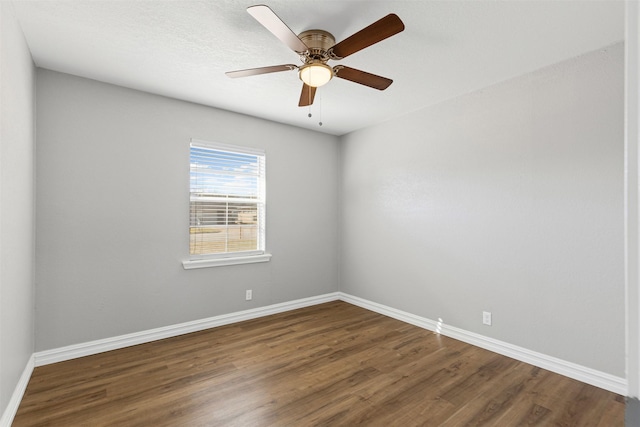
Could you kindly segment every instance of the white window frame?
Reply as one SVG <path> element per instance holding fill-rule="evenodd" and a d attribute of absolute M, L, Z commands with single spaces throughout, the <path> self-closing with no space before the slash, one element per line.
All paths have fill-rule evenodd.
<path fill-rule="evenodd" d="M 258 227 L 257 232 L 258 246 L 257 250 L 204 254 L 190 254 L 188 259 L 182 261 L 183 269 L 190 269 L 232 265 L 265 262 L 270 260 L 271 254 L 265 252 L 266 220 L 266 200 L 265 195 L 266 179 L 265 164 L 266 158 L 265 151 L 261 149 L 206 141 L 191 138 L 189 148 L 191 160 L 191 147 L 197 147 L 233 153 L 253 155 L 261 157 L 260 189 L 259 191 L 262 196 L 260 202 L 261 207 L 258 211 Z M 189 209 L 191 206 L 191 180 L 190 178 L 189 189 Z M 190 230 L 190 226 L 186 228 Z"/>

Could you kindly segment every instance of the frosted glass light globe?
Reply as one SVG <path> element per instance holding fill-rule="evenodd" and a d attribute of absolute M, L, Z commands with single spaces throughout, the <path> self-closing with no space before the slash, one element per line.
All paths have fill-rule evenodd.
<path fill-rule="evenodd" d="M 321 63 L 309 63 L 311 64 L 306 64 L 301 67 L 299 72 L 299 76 L 302 81 L 309 86 L 314 87 L 319 87 L 329 82 L 333 76 L 333 69 L 328 65 Z"/>

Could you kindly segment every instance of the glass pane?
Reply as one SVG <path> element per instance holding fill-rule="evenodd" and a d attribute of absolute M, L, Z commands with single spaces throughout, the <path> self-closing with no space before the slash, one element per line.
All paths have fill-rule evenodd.
<path fill-rule="evenodd" d="M 263 195 L 263 179 L 264 164 L 261 156 L 192 146 L 191 150 L 190 187 L 190 254 L 211 254 L 231 252 L 250 251 L 260 249 L 262 229 L 258 222 L 263 220 L 263 204 L 260 199 Z"/>

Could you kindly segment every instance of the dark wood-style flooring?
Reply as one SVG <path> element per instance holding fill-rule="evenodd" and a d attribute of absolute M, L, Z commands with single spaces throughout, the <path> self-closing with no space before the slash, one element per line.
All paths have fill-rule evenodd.
<path fill-rule="evenodd" d="M 317 425 L 418 426 L 624 426 L 624 399 L 618 395 L 384 316 L 346 303 L 337 301 L 154 342 L 35 368 L 13 426 L 313 426 Z"/>

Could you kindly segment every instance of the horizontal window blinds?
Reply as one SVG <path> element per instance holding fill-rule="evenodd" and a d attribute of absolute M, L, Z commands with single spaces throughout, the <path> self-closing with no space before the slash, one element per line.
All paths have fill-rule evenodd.
<path fill-rule="evenodd" d="M 230 255 L 264 252 L 265 218 L 265 153 L 255 149 L 210 143 L 192 140 L 190 151 L 190 255 Z"/>

